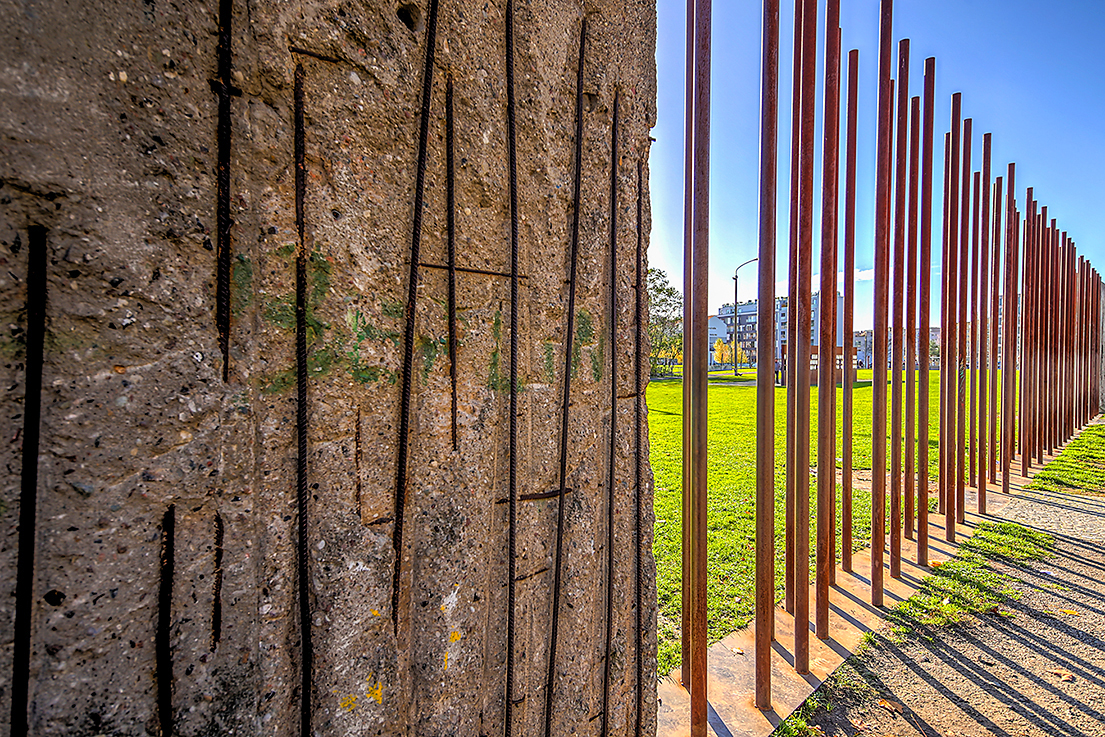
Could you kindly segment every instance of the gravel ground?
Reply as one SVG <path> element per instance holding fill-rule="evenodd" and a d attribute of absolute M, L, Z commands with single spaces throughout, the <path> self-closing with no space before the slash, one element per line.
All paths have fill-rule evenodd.
<path fill-rule="evenodd" d="M 832 709 L 819 709 L 806 721 L 830 735 L 878 735 L 939 737 L 1105 735 L 1105 497 L 1029 491 L 1006 507 L 1000 517 L 1051 533 L 1055 539 L 1053 554 L 1046 560 L 1020 564 L 993 563 L 994 567 L 1009 576 L 1021 597 L 1001 604 L 1000 612 L 970 617 L 960 625 L 940 629 L 930 642 L 915 636 L 897 644 L 883 638 L 843 665 L 834 686 L 818 693 L 832 704 Z"/>

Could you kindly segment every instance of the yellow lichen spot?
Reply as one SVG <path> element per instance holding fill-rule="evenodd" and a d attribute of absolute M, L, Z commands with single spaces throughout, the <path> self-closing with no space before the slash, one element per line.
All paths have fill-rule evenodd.
<path fill-rule="evenodd" d="M 448 666 L 449 653 L 446 650 L 444 661 L 444 669 L 447 670 Z"/>
<path fill-rule="evenodd" d="M 340 700 L 339 705 L 341 708 L 347 712 L 352 712 L 357 706 L 357 701 L 358 697 L 355 695 L 347 695 Z"/>
<path fill-rule="evenodd" d="M 448 638 L 450 643 L 456 642 L 462 639 L 462 634 L 458 631 L 453 631 Z"/>
<path fill-rule="evenodd" d="M 365 679 L 370 685 L 365 695 L 376 700 L 378 704 L 382 704 L 382 683 L 377 681 L 374 683 L 372 678 Z"/>
<path fill-rule="evenodd" d="M 380 616 L 380 615 L 379 611 L 375 609 L 371 609 L 370 611 L 373 616 Z"/>

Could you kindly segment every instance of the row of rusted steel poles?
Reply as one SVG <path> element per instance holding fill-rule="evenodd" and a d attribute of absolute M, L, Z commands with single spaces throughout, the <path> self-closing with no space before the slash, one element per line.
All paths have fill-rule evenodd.
<path fill-rule="evenodd" d="M 1012 165 L 991 185 L 991 133 L 983 136 L 981 171 L 972 172 L 972 120 L 963 120 L 961 94 L 951 99 L 951 130 L 945 135 L 940 302 L 939 506 L 949 541 L 964 518 L 965 483 L 978 487 L 978 512 L 986 513 L 986 488 L 1001 475 L 1003 491 L 1009 492 L 1015 438 L 1021 440 L 1022 474 L 1098 414 L 1101 314 L 1101 279 L 1027 191 L 1023 247 Z M 923 95 L 909 97 L 909 39 L 899 42 L 897 79 L 892 79 L 892 0 L 880 0 L 878 124 L 875 204 L 871 603 L 883 606 L 884 568 L 901 577 L 902 537 L 916 540 L 917 565 L 928 566 L 929 504 L 929 397 L 935 58 L 924 59 Z M 836 275 L 838 270 L 841 37 L 839 0 L 826 0 L 821 202 L 818 397 L 818 443 L 814 596 L 814 634 L 826 640 L 836 557 L 836 340 L 838 316 L 844 327 L 841 569 L 852 570 L 853 362 L 850 343 L 854 300 L 858 50 L 849 51 L 844 209 L 844 309 L 836 315 Z M 691 694 L 692 736 L 706 735 L 706 445 L 710 0 L 688 0 L 685 192 L 684 470 L 683 679 Z M 809 673 L 810 372 L 816 94 L 817 0 L 795 0 L 789 224 L 786 435 L 785 610 L 794 615 L 794 667 L 800 673 Z M 774 380 L 779 31 L 779 0 L 764 0 L 761 105 L 757 382 L 756 583 L 756 706 L 771 709 L 771 655 L 775 632 Z M 889 563 L 883 558 L 889 532 Z M 886 520 L 888 478 L 890 521 Z"/>

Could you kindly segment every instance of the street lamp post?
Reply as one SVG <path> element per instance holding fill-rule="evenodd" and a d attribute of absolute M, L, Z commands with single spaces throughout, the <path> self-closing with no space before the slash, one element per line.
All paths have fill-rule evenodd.
<path fill-rule="evenodd" d="M 739 270 L 742 267 L 758 260 L 758 256 L 744 262 L 737 266 L 734 273 L 734 302 L 733 325 L 733 347 L 734 375 L 739 377 L 739 364 L 737 358 L 737 338 L 739 306 L 738 278 Z"/>

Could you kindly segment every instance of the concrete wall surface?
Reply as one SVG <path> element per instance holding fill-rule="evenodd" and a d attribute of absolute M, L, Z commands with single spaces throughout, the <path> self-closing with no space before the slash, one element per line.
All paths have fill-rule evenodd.
<path fill-rule="evenodd" d="M 656 596 L 643 383 L 648 378 L 637 282 L 649 233 L 647 153 L 655 109 L 655 9 L 653 1 L 570 0 L 206 0 L 0 1 L 0 432 L 0 714 L 0 735 L 625 735 L 654 733 Z M 558 634 L 550 701 L 546 699 L 554 618 Z M 581 187 L 573 185 L 578 140 Z"/>

